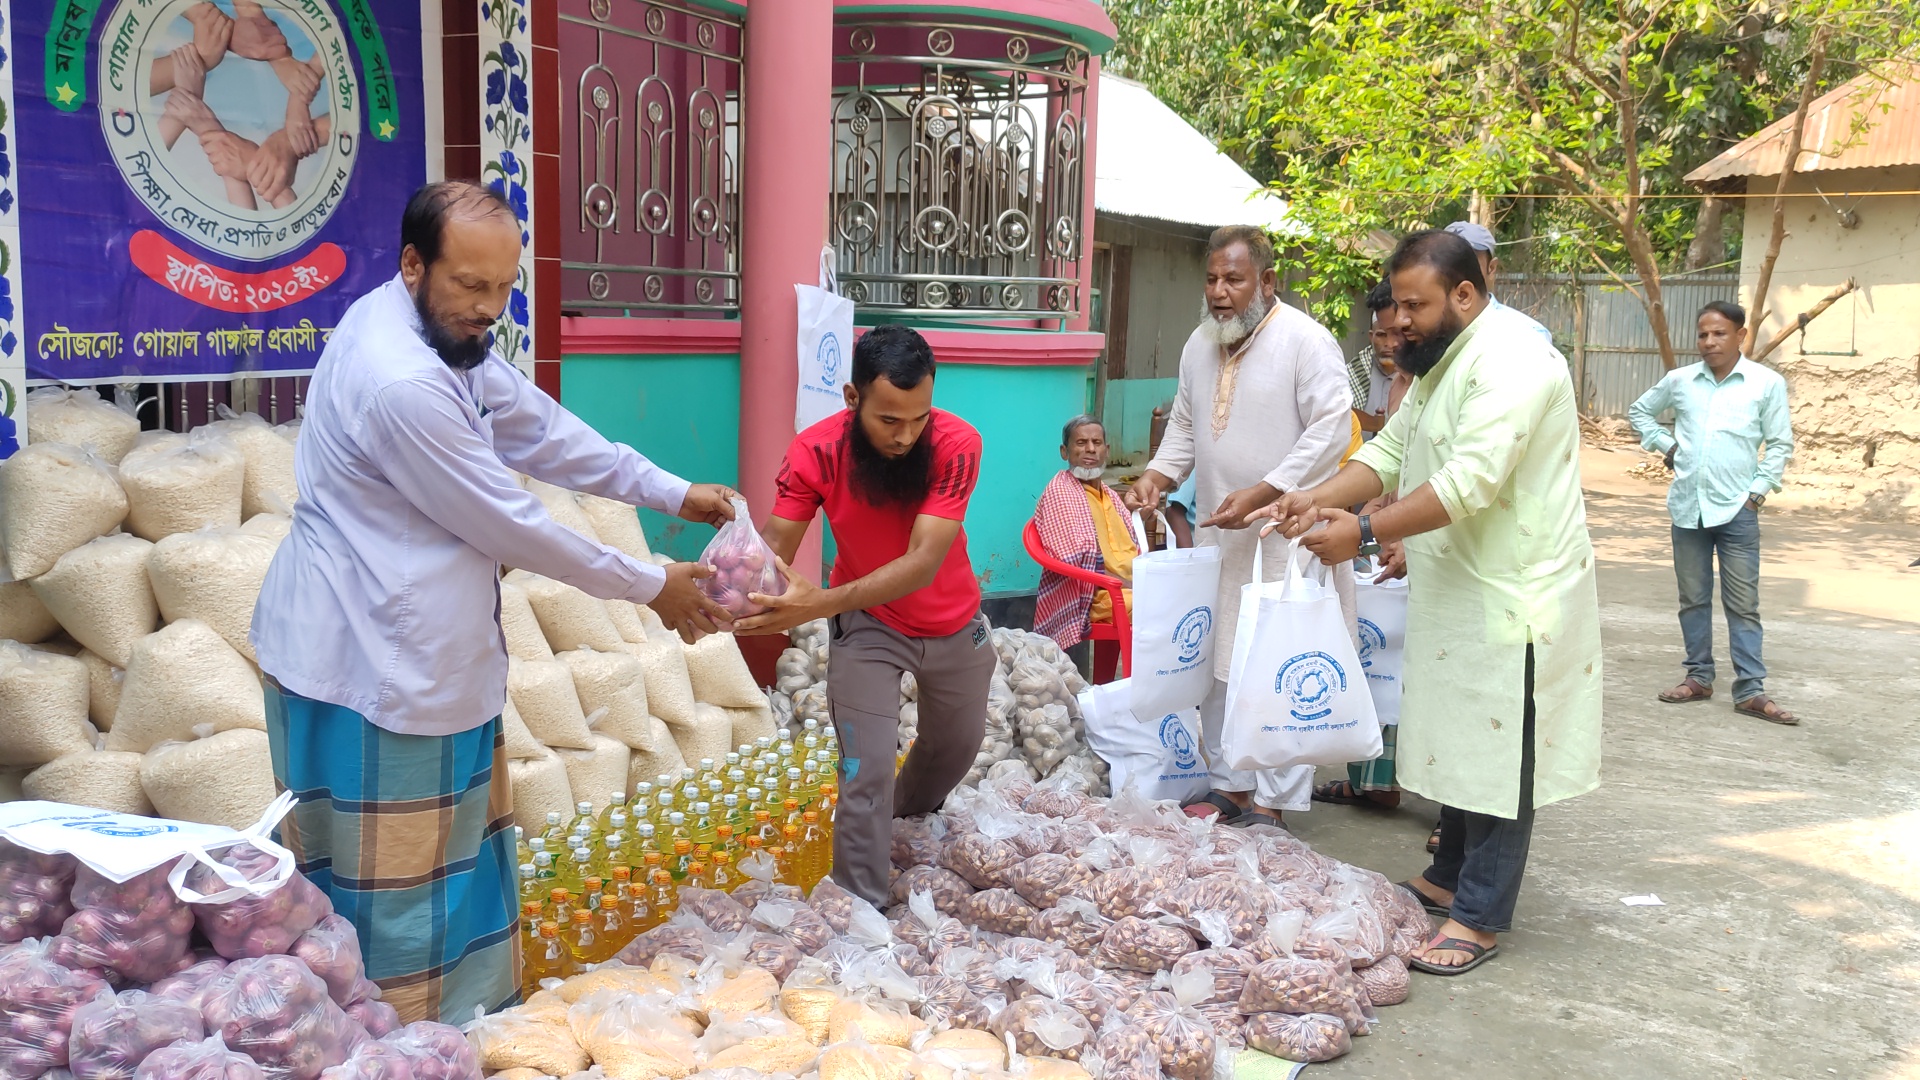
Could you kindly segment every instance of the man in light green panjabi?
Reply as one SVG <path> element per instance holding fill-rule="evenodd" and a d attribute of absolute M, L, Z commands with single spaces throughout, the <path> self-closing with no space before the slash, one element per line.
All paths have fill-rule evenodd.
<path fill-rule="evenodd" d="M 1515 320 L 1483 317 L 1489 301 L 1472 249 L 1456 236 L 1436 231 L 1406 237 L 1387 265 L 1406 343 L 1396 361 L 1417 378 L 1386 427 L 1329 482 L 1287 496 L 1255 516 L 1276 519 L 1330 565 L 1338 565 L 1381 543 L 1403 540 L 1411 580 L 1397 765 L 1401 786 L 1443 803 L 1442 838 L 1430 869 L 1404 886 L 1447 920 L 1410 963 L 1434 974 L 1458 974 L 1491 957 L 1510 924 L 1525 866 L 1534 808 L 1591 791 L 1599 781 L 1602 670 L 1595 576 L 1579 480 L 1577 407 L 1566 366 L 1554 361 L 1541 337 Z M 1390 487 L 1399 500 L 1367 518 L 1341 509 L 1367 501 Z"/>

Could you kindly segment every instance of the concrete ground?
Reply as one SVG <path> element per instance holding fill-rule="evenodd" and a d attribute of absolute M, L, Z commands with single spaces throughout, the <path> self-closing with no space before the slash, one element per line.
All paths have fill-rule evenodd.
<path fill-rule="evenodd" d="M 1920 1078 L 1920 722 L 1920 567 L 1920 526 L 1858 525 L 1833 515 L 1769 514 L 1764 521 L 1762 592 L 1770 693 L 1802 717 L 1801 727 L 1782 728 L 1733 713 L 1723 622 L 1719 627 L 1720 690 L 1710 702 L 1672 707 L 1655 699 L 1683 675 L 1663 492 L 1624 473 L 1638 452 L 1589 450 L 1582 458 L 1596 549 L 1607 666 L 1603 783 L 1598 792 L 1541 810 L 1515 930 L 1485 967 L 1450 980 L 1415 973 L 1410 1001 L 1381 1011 L 1382 1027 L 1342 1060 L 1308 1069 L 1308 1076 L 1488 1080 L 1516 1078 Z M 1403 880 L 1426 866 L 1424 841 L 1437 816 L 1434 804 L 1409 796 L 1398 811 L 1326 806 L 1288 818 L 1296 833 L 1327 853 Z M 1622 896 L 1656 893 L 1666 907 L 1624 907 Z"/>

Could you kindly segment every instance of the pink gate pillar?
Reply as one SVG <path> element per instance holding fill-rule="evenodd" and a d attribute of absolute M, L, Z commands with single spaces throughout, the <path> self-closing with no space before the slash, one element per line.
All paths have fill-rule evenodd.
<path fill-rule="evenodd" d="M 830 149 L 832 0 L 761 0 L 748 10 L 744 77 L 749 105 L 745 121 L 742 249 L 739 486 L 758 518 L 772 507 L 777 470 L 792 436 L 797 385 L 795 284 L 816 282 L 821 249 L 826 241 L 831 165 Z M 811 577 L 820 567 L 819 528 L 814 529 L 795 566 Z"/>

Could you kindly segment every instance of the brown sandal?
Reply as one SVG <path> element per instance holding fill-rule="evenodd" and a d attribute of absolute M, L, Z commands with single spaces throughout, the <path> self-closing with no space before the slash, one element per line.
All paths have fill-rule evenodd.
<path fill-rule="evenodd" d="M 1758 695 L 1736 705 L 1736 712 L 1786 726 L 1797 726 L 1799 722 L 1795 715 L 1781 707 L 1765 695 Z"/>
<path fill-rule="evenodd" d="M 1666 703 L 1689 703 L 1708 700 L 1714 695 L 1712 689 L 1691 677 L 1689 677 L 1676 687 L 1659 695 L 1659 700 Z"/>

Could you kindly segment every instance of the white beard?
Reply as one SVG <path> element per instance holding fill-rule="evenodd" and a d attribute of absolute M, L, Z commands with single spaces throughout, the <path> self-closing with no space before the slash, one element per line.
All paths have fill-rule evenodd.
<path fill-rule="evenodd" d="M 1099 466 L 1071 466 L 1069 470 L 1074 477 L 1084 482 L 1094 482 L 1103 478 L 1104 470 Z"/>
<path fill-rule="evenodd" d="M 1257 292 L 1244 311 L 1231 318 L 1223 320 L 1215 317 L 1210 308 L 1206 308 L 1203 300 L 1203 316 L 1198 331 L 1208 340 L 1217 345 L 1230 349 L 1245 340 L 1260 324 L 1275 303 Z"/>

